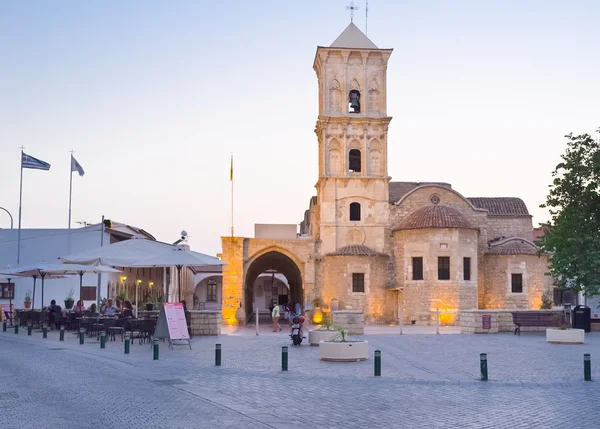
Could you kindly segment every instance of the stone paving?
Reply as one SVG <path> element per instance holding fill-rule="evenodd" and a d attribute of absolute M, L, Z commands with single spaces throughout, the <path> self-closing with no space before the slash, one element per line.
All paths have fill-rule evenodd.
<path fill-rule="evenodd" d="M 573 346 L 546 344 L 543 333 L 479 335 L 400 335 L 393 329 L 377 329 L 378 334 L 365 335 L 373 352 L 377 348 L 382 349 L 382 378 L 373 378 L 373 360 L 354 363 L 332 363 L 318 361 L 318 347 L 292 347 L 286 334 L 263 331 L 257 337 L 250 328 L 224 329 L 229 335 L 193 338 L 191 352 L 187 346 L 177 346 L 171 351 L 161 342 L 160 361 L 152 361 L 151 345 L 133 344 L 130 355 L 124 355 L 122 341 L 108 342 L 106 349 L 100 349 L 99 344 L 86 338 L 86 344 L 79 345 L 75 335 L 66 334 L 66 341 L 61 343 L 55 331 L 43 340 L 39 332 L 28 338 L 25 331 L 0 333 L 0 428 L 59 427 L 93 428 L 121 426 L 129 428 L 229 428 L 307 428 L 321 426 L 331 428 L 365 427 L 416 428 L 561 428 L 573 425 L 564 418 L 576 415 L 578 427 L 600 428 L 600 419 L 595 412 L 600 396 L 597 381 L 583 382 L 583 353 L 592 353 L 592 377 L 600 381 L 600 333 L 586 334 L 586 345 Z M 479 352 L 488 352 L 490 382 L 479 382 Z M 281 348 L 284 344 L 289 346 L 289 373 L 281 372 Z M 214 347 L 217 342 L 223 345 L 222 367 L 214 367 Z"/>

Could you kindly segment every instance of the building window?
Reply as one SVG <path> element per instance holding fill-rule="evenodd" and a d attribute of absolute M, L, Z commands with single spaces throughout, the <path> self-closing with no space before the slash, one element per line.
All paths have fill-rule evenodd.
<path fill-rule="evenodd" d="M 514 293 L 522 293 L 523 291 L 523 281 L 522 274 L 512 274 L 511 277 L 511 292 Z"/>
<path fill-rule="evenodd" d="M 415 280 L 423 280 L 423 257 L 413 257 L 412 260 L 412 279 Z"/>
<path fill-rule="evenodd" d="M 363 293 L 365 292 L 364 283 L 364 273 L 353 273 L 352 276 L 352 292 Z"/>
<path fill-rule="evenodd" d="M 361 205 L 358 203 L 354 202 L 350 204 L 350 221 L 360 221 L 361 219 Z"/>
<path fill-rule="evenodd" d="M 12 283 L 4 283 L 0 284 L 0 298 L 5 299 L 9 299 L 14 298 L 14 284 Z"/>
<path fill-rule="evenodd" d="M 356 149 L 353 149 L 349 151 L 349 171 L 354 172 L 361 172 L 361 154 L 360 150 Z"/>
<path fill-rule="evenodd" d="M 208 281 L 207 286 L 207 302 L 213 302 L 217 301 L 217 284 L 216 280 L 212 279 Z"/>
<path fill-rule="evenodd" d="M 450 280 L 450 258 L 448 257 L 438 257 L 438 280 Z"/>
<path fill-rule="evenodd" d="M 348 100 L 349 106 L 349 113 L 360 113 L 360 93 L 358 90 L 354 89 L 349 92 Z"/>
<path fill-rule="evenodd" d="M 471 259 L 470 257 L 467 257 L 463 258 L 463 277 L 465 281 L 470 281 L 471 279 Z"/>

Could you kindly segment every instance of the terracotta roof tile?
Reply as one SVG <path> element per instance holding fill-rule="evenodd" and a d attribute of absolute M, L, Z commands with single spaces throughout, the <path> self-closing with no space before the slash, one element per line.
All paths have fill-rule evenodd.
<path fill-rule="evenodd" d="M 446 188 L 452 189 L 451 185 L 447 183 L 437 182 L 389 182 L 389 203 L 394 204 L 398 202 L 401 198 L 414 189 L 420 186 L 429 185 L 435 185 Z"/>
<path fill-rule="evenodd" d="M 534 255 L 538 254 L 538 248 L 532 243 L 527 240 L 518 237 L 514 237 L 502 241 L 490 244 L 485 254 L 500 255 Z"/>
<path fill-rule="evenodd" d="M 401 221 L 396 230 L 411 229 L 436 228 L 452 228 L 475 229 L 463 215 L 457 209 L 443 205 L 427 205 L 416 210 Z"/>
<path fill-rule="evenodd" d="M 508 197 L 478 197 L 474 198 L 467 198 L 468 201 L 476 207 L 488 210 L 490 216 L 530 216 L 527 208 L 524 202 L 520 198 Z"/>
<path fill-rule="evenodd" d="M 387 254 L 378 252 L 364 245 L 348 245 L 338 249 L 337 251 L 326 254 L 326 256 L 384 256 L 388 256 Z"/>

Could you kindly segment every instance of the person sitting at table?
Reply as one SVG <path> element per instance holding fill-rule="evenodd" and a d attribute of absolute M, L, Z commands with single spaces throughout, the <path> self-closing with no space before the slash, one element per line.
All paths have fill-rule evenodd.
<path fill-rule="evenodd" d="M 97 307 L 95 303 L 94 303 L 89 307 L 88 311 L 89 313 L 96 314 L 97 312 Z"/>
<path fill-rule="evenodd" d="M 119 311 L 118 307 L 113 304 L 113 300 L 112 299 L 108 299 L 107 304 L 102 314 L 106 316 L 113 316 Z"/>
<path fill-rule="evenodd" d="M 121 312 L 122 317 L 129 317 L 133 318 L 134 316 L 132 303 L 131 302 L 127 300 L 128 301 L 124 301 L 123 305 L 123 309 L 122 314 Z"/>
<path fill-rule="evenodd" d="M 86 309 L 84 305 L 83 300 L 79 300 L 75 306 L 73 308 L 73 312 L 78 314 L 83 313 Z"/>
<path fill-rule="evenodd" d="M 49 307 L 47 307 L 49 314 L 48 322 L 51 329 L 52 330 L 56 327 L 57 327 L 61 320 L 62 314 L 62 310 L 61 306 L 57 305 L 55 300 L 51 300 L 51 303 Z"/>

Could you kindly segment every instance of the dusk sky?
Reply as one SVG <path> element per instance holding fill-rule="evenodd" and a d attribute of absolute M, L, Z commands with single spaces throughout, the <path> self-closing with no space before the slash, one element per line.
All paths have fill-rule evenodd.
<path fill-rule="evenodd" d="M 25 152 L 52 164 L 51 171 L 24 170 L 22 228 L 62 228 L 67 226 L 71 148 L 87 175 L 73 177 L 73 221 L 98 222 L 102 216 L 143 228 L 160 240 L 173 242 L 185 228 L 194 250 L 212 254 L 220 252 L 220 236 L 229 234 L 230 212 L 229 157 L 235 153 L 235 235 L 253 237 L 255 223 L 300 223 L 317 181 L 317 140 L 313 130 L 317 117 L 317 80 L 312 65 L 317 45 L 329 46 L 350 22 L 345 0 L 160 1 L 1 1 L 0 10 L 0 204 L 18 218 L 20 146 L 26 146 Z M 389 173 L 394 181 L 445 181 L 464 196 L 515 196 L 523 199 L 534 216 L 534 226 L 546 219 L 546 212 L 537 206 L 544 202 L 552 172 L 565 148 L 565 133 L 593 133 L 600 125 L 600 1 L 474 1 L 370 0 L 368 36 L 379 48 L 394 48 L 388 67 L 388 114 L 393 117 L 389 134 Z M 354 22 L 365 31 L 364 1 L 357 1 L 358 11 Z M 0 227 L 9 228 L 9 218 L 0 211 Z"/>

